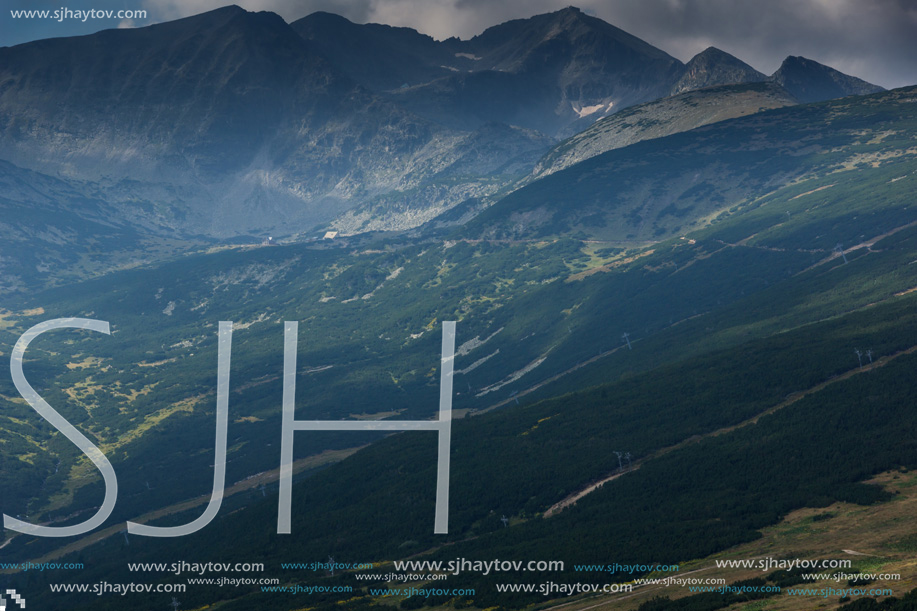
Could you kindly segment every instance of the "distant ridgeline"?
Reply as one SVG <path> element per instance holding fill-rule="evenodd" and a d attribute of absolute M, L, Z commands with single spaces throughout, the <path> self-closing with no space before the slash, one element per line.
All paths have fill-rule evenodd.
<path fill-rule="evenodd" d="M 23 205 L 30 204 L 33 233 L 15 223 L 2 227 L 4 242 L 29 243 L 50 251 L 42 261 L 7 247 L 1 252 L 0 287 L 24 290 L 34 277 L 60 279 L 54 260 L 88 274 L 119 266 L 125 259 L 143 262 L 152 242 L 168 257 L 179 246 L 162 238 L 261 239 L 270 235 L 286 239 L 320 237 L 329 227 L 347 233 L 415 228 L 474 198 L 492 201 L 513 190 L 557 155 L 558 140 L 588 130 L 599 119 L 647 102 L 635 124 L 609 123 L 603 134 L 571 150 L 572 142 L 559 142 L 567 166 L 611 148 L 781 106 L 877 92 L 880 88 L 802 57 L 790 57 L 769 77 L 723 51 L 710 47 L 685 64 L 661 50 L 601 20 L 572 8 L 497 25 L 470 39 L 438 41 L 408 28 L 353 23 L 332 13 L 315 13 L 289 24 L 275 14 L 229 6 L 188 18 L 136 29 L 109 30 L 86 36 L 43 40 L 0 49 L 0 159 L 0 176 L 8 184 L 1 200 L 4 218 L 18 219 Z"/>

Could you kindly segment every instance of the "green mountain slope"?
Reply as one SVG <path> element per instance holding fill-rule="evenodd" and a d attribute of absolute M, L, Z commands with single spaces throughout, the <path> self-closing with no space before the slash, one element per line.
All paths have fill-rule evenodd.
<path fill-rule="evenodd" d="M 665 188 L 670 163 L 699 168 L 699 150 L 716 170 L 735 162 L 734 140 L 754 132 L 763 151 L 802 152 L 786 161 L 748 153 L 765 170 L 780 162 L 793 179 L 777 180 L 765 172 L 741 184 L 749 193 L 701 229 L 641 248 L 569 238 L 481 240 L 472 232 L 445 240 L 384 237 L 371 241 L 228 249 L 149 269 L 128 271 L 68 287 L 5 300 L 0 326 L 0 350 L 4 355 L 27 326 L 54 317 L 83 316 L 112 321 L 112 337 L 66 332 L 34 343 L 25 373 L 48 401 L 100 443 L 121 477 L 122 494 L 112 523 L 208 492 L 211 486 L 216 321 L 235 320 L 228 483 L 278 467 L 283 320 L 300 320 L 298 418 L 426 418 L 436 413 L 440 322 L 458 320 L 454 406 L 465 418 L 454 423 L 450 533 L 438 557 L 563 558 L 569 562 L 680 561 L 748 540 L 795 507 L 844 499 L 870 503 L 886 497 L 856 483 L 875 472 L 913 463 L 911 385 L 905 379 L 917 341 L 913 302 L 917 286 L 913 90 L 774 111 L 659 140 L 680 143 L 667 157 L 646 142 L 597 157 L 533 184 L 582 175 L 624 152 L 634 168 L 657 166 L 658 188 Z M 79 552 L 92 561 L 85 579 L 127 577 L 124 559 L 191 558 L 205 549 L 208 556 L 278 564 L 331 556 L 356 562 L 408 557 L 444 543 L 432 533 L 435 439 L 428 433 L 396 434 L 299 483 L 295 488 L 293 535 L 276 536 L 276 498 L 238 494 L 216 521 L 197 535 L 174 541 L 108 538 Z M 75 451 L 19 400 L 8 380 L 1 380 L 3 511 L 36 519 L 62 518 L 97 505 L 102 488 L 95 472 L 80 465 Z M 196 589 L 185 604 L 291 609 L 302 603 L 249 590 Z M 618 469 L 615 451 L 631 453 L 633 470 L 548 520 L 538 514 Z M 353 433 L 297 434 L 297 458 L 377 439 Z M 0 551 L 3 561 L 36 558 L 59 549 L 59 542 L 16 537 Z M 533 597 L 496 597 L 492 582 L 467 575 L 449 582 L 475 586 L 474 606 L 519 606 Z M 43 577 L 28 590 L 48 605 L 117 605 L 117 600 L 49 599 Z M 200 515 L 194 508 L 156 523 L 181 523 Z M 860 371 L 855 349 L 883 366 Z M 576 576 L 568 570 L 563 579 L 607 581 L 607 575 Z M 709 436 L 773 410 L 758 423 Z M 366 608 L 372 601 L 347 596 L 349 608 Z M 744 128 L 730 141 L 722 131 L 727 124 Z M 326 583 L 355 583 L 350 575 L 337 575 Z M 519 202 L 513 195 L 485 213 Z M 806 396 L 777 411 L 794 392 Z M 771 455 L 796 457 L 790 462 L 766 461 Z M 795 121 L 776 128 L 773 115 Z M 315 599 L 315 607 L 338 600 L 330 596 Z"/>
<path fill-rule="evenodd" d="M 43 175 L 0 161 L 0 292 L 5 295 L 37 291 L 49 286 L 75 282 L 126 268 L 135 267 L 205 249 L 210 242 L 199 236 L 180 239 L 172 235 L 172 228 L 159 224 L 163 216 L 182 216 L 181 206 L 171 207 L 169 203 L 138 200 L 132 201 L 131 212 L 126 214 L 124 208 L 110 203 L 100 193 L 97 185 Z"/>
<path fill-rule="evenodd" d="M 915 465 L 913 395 L 908 372 L 913 369 L 917 334 L 913 293 L 825 321 L 667 365 L 571 395 L 456 422 L 453 434 L 451 545 L 428 558 L 565 559 L 568 571 L 550 578 L 605 582 L 633 577 L 575 571 L 572 563 L 676 563 L 755 538 L 754 531 L 799 506 L 823 506 L 837 499 L 868 504 L 888 497 L 855 483 L 885 469 Z M 196 549 L 237 562 L 257 558 L 278 571 L 279 563 L 332 556 L 343 561 L 376 561 L 407 556 L 441 542 L 432 533 L 434 462 L 435 442 L 430 434 L 412 433 L 388 438 L 297 487 L 294 496 L 293 535 L 273 536 L 276 507 L 272 498 L 237 515 L 227 516 L 198 535 L 162 544 L 135 539 L 130 549 L 114 541 L 90 550 L 96 564 L 88 575 L 116 577 L 123 572 L 125 554 L 131 561 L 159 557 L 193 557 Z M 515 607 L 544 597 L 496 595 L 494 582 L 544 580 L 544 575 L 489 576 L 467 574 L 449 579 L 450 586 L 476 588 L 475 607 Z M 618 470 L 617 451 L 632 453 L 631 471 L 548 520 L 539 515 L 559 500 Z M 295 608 L 295 602 L 270 598 L 255 589 L 233 591 L 234 605 L 266 604 L 268 608 Z M 913 259 L 917 233 L 911 228 L 882 244 L 902 260 Z M 867 255 L 834 270 L 838 276 L 867 265 L 874 274 L 884 267 L 879 257 Z M 859 368 L 850 347 L 871 345 L 875 363 Z M 366 587 L 347 574 L 325 583 Z M 732 309 L 735 314 L 754 311 L 748 305 L 769 300 L 764 295 Z M 197 604 L 213 600 L 214 590 L 189 594 Z M 280 571 L 286 583 L 297 583 L 306 574 Z M 349 608 L 364 608 L 368 601 L 350 596 Z M 498 518 L 504 514 L 513 518 L 513 527 L 504 530 Z M 773 410 L 754 424 L 728 429 Z M 651 349 L 647 344 L 634 344 L 633 355 Z M 710 332 L 700 325 L 695 334 Z"/>
<path fill-rule="evenodd" d="M 759 195 L 810 178 L 836 175 L 842 181 L 845 172 L 893 161 L 908 169 L 915 161 L 913 87 L 862 97 L 780 109 L 702 127 L 693 131 L 641 143 L 594 157 L 509 195 L 477 217 L 463 229 L 466 235 L 505 239 L 528 239 L 573 233 L 589 239 L 634 243 L 656 240 L 706 226 L 711 220 Z"/>
<path fill-rule="evenodd" d="M 796 104 L 795 100 L 783 88 L 767 83 L 755 83 L 744 85 L 729 85 L 688 92 L 625 109 L 595 123 L 590 127 L 558 144 L 541 159 L 533 172 L 532 178 L 540 178 L 606 152 L 640 142 L 691 130 L 701 126 L 766 110 Z"/>

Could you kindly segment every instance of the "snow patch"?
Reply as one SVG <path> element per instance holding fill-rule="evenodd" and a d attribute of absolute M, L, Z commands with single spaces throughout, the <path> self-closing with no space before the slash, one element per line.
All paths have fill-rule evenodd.
<path fill-rule="evenodd" d="M 610 111 L 615 103 L 610 102 L 606 104 L 603 103 L 595 105 L 577 107 L 577 105 L 571 103 L 572 110 L 581 118 L 591 115 L 600 111 Z"/>
<path fill-rule="evenodd" d="M 575 113 L 581 118 L 587 116 L 596 112 L 604 108 L 606 106 L 603 104 L 597 104 L 599 105 L 585 106 L 578 109 L 575 105 L 571 105 Z"/>

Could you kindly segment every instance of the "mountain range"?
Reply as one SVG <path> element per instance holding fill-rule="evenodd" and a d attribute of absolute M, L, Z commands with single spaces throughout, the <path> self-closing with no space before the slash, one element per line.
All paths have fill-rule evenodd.
<path fill-rule="evenodd" d="M 46 40 L 0 49 L 0 143 L 3 159 L 27 170 L 44 173 L 106 203 L 111 219 L 172 238 L 200 235 L 224 239 L 239 235 L 309 237 L 328 223 L 345 232 L 415 227 L 470 198 L 492 198 L 526 178 L 559 138 L 586 129 L 598 119 L 633 106 L 701 88 L 768 80 L 783 88 L 781 99 L 806 102 L 877 91 L 877 87 L 808 60 L 791 57 L 768 79 L 734 57 L 711 47 L 685 64 L 632 35 L 574 8 L 500 24 L 469 40 L 436 41 L 411 29 L 372 24 L 358 25 L 330 13 L 316 13 L 289 24 L 273 13 L 253 13 L 231 6 L 188 18 L 133 30 L 108 30 L 89 36 Z M 691 125 L 732 116 L 683 120 Z M 720 104 L 708 97 L 703 105 Z"/>

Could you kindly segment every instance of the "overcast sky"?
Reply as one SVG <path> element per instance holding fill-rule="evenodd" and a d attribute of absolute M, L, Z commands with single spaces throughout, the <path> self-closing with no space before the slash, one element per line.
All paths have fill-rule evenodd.
<path fill-rule="evenodd" d="M 917 0 L 577 0 L 574 5 L 643 39 L 685 62 L 711 44 L 733 54 L 767 75 L 773 72 L 787 55 L 802 55 L 887 88 L 917 84 Z M 455 36 L 468 38 L 497 23 L 565 8 L 571 0 L 236 0 L 237 4 L 249 10 L 271 10 L 291 21 L 318 10 L 332 11 L 359 23 L 372 22 L 411 27 L 439 39 Z M 225 0 L 3 0 L 4 9 L 0 16 L 0 45 L 6 46 L 42 38 L 90 33 L 105 28 L 138 26 L 174 19 L 227 5 Z M 11 11 L 22 9 L 55 10 L 65 7 L 74 10 L 147 10 L 147 19 L 124 20 L 112 19 L 66 20 L 13 18 Z"/>

